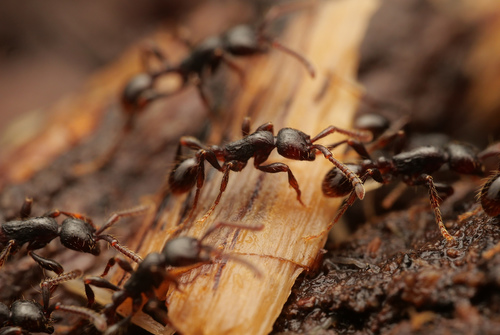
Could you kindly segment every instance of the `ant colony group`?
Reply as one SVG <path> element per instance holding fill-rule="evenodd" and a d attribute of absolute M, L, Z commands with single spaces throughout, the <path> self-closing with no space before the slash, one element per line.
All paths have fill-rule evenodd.
<path fill-rule="evenodd" d="M 97 330 L 111 334 L 120 332 L 129 324 L 132 316 L 141 309 L 163 324 L 168 324 L 168 314 L 154 293 L 165 280 L 182 290 L 172 269 L 212 261 L 216 258 L 236 261 L 244 265 L 256 276 L 263 276 L 258 268 L 242 259 L 206 244 L 207 237 L 222 229 L 262 230 L 263 226 L 248 226 L 225 222 L 219 222 L 207 230 L 201 238 L 174 235 L 159 252 L 152 252 L 143 258 L 123 245 L 106 231 L 122 218 L 143 214 L 150 210 L 150 206 L 141 206 L 114 214 L 98 228 L 90 218 L 73 212 L 55 210 L 38 217 L 31 216 L 32 199 L 26 199 L 19 212 L 19 219 L 3 222 L 0 228 L 0 267 L 25 245 L 29 256 L 44 269 L 55 272 L 58 276 L 42 281 L 41 286 L 42 304 L 29 300 L 18 299 L 8 306 L 0 301 L 0 334 L 26 334 L 32 332 L 54 333 L 53 312 L 72 313 L 89 320 Z M 323 238 L 357 198 L 363 199 L 365 195 L 364 184 L 369 178 L 378 183 L 388 184 L 398 180 L 410 186 L 422 185 L 428 189 L 430 206 L 443 239 L 453 243 L 455 237 L 445 227 L 440 210 L 440 202 L 453 193 L 452 186 L 435 182 L 432 174 L 444 168 L 460 174 L 485 175 L 484 160 L 500 154 L 498 147 L 493 146 L 480 153 L 472 146 L 465 143 L 451 142 L 438 146 L 405 148 L 405 133 L 400 129 L 393 130 L 385 118 L 374 114 L 366 114 L 359 117 L 353 130 L 342 129 L 332 125 L 312 137 L 298 129 L 282 128 L 275 135 L 273 123 L 267 122 L 251 131 L 250 118 L 245 118 L 242 125 L 242 138 L 222 145 L 206 145 L 196 138 L 189 136 L 181 136 L 175 158 L 175 165 L 167 177 L 168 189 L 172 194 L 187 193 L 194 189 L 193 201 L 185 222 L 194 215 L 205 180 L 205 162 L 223 175 L 219 193 L 200 222 L 213 213 L 228 185 L 230 173 L 242 171 L 252 157 L 254 168 L 266 173 L 285 173 L 300 205 L 304 205 L 299 184 L 292 171 L 284 162 L 266 163 L 274 149 L 283 158 L 304 161 L 314 161 L 319 154 L 333 164 L 322 180 L 322 191 L 326 197 L 345 197 L 344 202 L 327 228 L 307 239 Z M 180 90 L 189 85 L 195 85 L 206 108 L 210 110 L 210 100 L 204 89 L 204 81 L 224 63 L 244 80 L 244 71 L 233 59 L 241 56 L 266 54 L 274 47 L 300 62 L 311 77 L 315 77 L 315 70 L 311 63 L 299 53 L 286 47 L 266 33 L 269 23 L 278 17 L 297 9 L 292 5 L 271 8 L 259 26 L 239 25 L 219 35 L 210 37 L 195 45 L 189 44 L 190 54 L 173 66 L 158 48 L 151 46 L 144 50 L 144 72 L 136 75 L 126 83 L 121 96 L 121 104 L 126 118 L 122 133 L 104 156 L 86 164 L 74 167 L 77 175 L 88 174 L 103 168 L 108 164 L 126 134 L 133 128 L 136 118 L 153 102 L 177 93 L 158 91 L 156 84 L 159 79 L 174 72 L 182 78 Z M 130 260 L 132 264 L 120 257 L 111 258 L 100 276 L 90 276 L 83 279 L 88 305 L 84 307 L 49 303 L 58 284 L 80 278 L 84 274 L 79 270 L 66 272 L 61 264 L 52 259 L 41 256 L 37 253 L 57 237 L 65 248 L 98 256 L 100 252 L 99 241 L 103 241 Z M 479 195 L 480 203 L 485 213 L 491 216 L 500 216 L 500 169 L 484 183 Z M 344 144 L 360 156 L 354 163 L 343 163 L 334 157 L 331 150 Z M 94 311 L 95 297 L 93 286 L 113 291 L 111 302 L 98 312 Z M 118 286 L 105 278 L 115 264 L 129 274 L 128 279 Z M 316 142 L 334 133 L 345 135 L 346 139 L 330 145 L 321 145 Z M 131 314 L 124 318 L 119 317 L 117 310 L 129 297 L 132 303 Z M 149 63 L 151 59 L 162 65 L 154 70 Z M 385 153 L 374 158 L 374 151 Z M 61 216 L 65 217 L 61 224 L 56 220 Z M 193 153 L 186 159 L 186 149 Z M 391 144 L 392 152 L 383 149 Z"/>

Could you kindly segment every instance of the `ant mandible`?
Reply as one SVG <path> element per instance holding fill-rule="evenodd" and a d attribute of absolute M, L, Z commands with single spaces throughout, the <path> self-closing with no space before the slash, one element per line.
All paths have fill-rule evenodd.
<path fill-rule="evenodd" d="M 59 303 L 49 306 L 50 296 L 60 283 L 81 277 L 82 272 L 77 270 L 66 273 L 63 273 L 56 277 L 46 280 L 41 283 L 43 299 L 43 306 L 37 302 L 30 300 L 17 300 L 12 303 L 10 307 L 0 302 L 0 335 L 28 334 L 31 332 L 41 332 L 51 334 L 54 332 L 53 321 L 51 317 L 54 310 L 58 310 L 76 314 L 85 318 L 92 322 L 99 331 L 104 331 L 106 328 L 106 322 L 105 318 L 92 310 L 84 307 L 63 305 Z"/>
<path fill-rule="evenodd" d="M 358 130 L 347 130 L 332 126 L 326 128 L 313 138 L 299 130 L 291 128 L 282 128 L 275 137 L 272 123 L 266 123 L 257 128 L 254 132 L 250 134 L 250 119 L 245 117 L 242 127 L 243 138 L 222 146 L 205 146 L 196 138 L 187 136 L 181 138 L 175 160 L 177 164 L 171 172 L 168 179 L 169 189 L 172 193 L 177 194 L 188 192 L 196 185 L 196 191 L 193 204 L 189 218 L 196 208 L 200 192 L 205 179 L 204 164 L 206 159 L 214 168 L 223 173 L 220 191 L 213 205 L 201 220 L 204 221 L 213 211 L 217 205 L 228 183 L 230 171 L 239 172 L 246 166 L 250 158 L 254 158 L 254 168 L 267 173 L 287 172 L 289 185 L 293 187 L 297 194 L 297 200 L 303 205 L 301 194 L 298 183 L 288 165 L 281 163 L 274 163 L 267 165 L 262 165 L 268 158 L 272 151 L 276 148 L 279 154 L 287 159 L 313 161 L 319 152 L 346 175 L 358 198 L 363 199 L 365 191 L 362 182 L 357 175 L 341 162 L 334 158 L 332 153 L 324 145 L 314 144 L 317 140 L 336 132 L 364 141 L 370 141 L 372 136 L 370 132 Z M 183 146 L 197 151 L 195 157 L 181 160 Z M 221 167 L 219 160 L 223 162 Z"/>
<path fill-rule="evenodd" d="M 355 150 L 364 160 L 358 163 L 346 165 L 358 174 L 363 183 L 370 177 L 379 183 L 386 184 L 391 182 L 398 177 L 409 186 L 426 185 L 429 191 L 430 204 L 434 212 L 436 221 L 443 237 L 449 241 L 454 240 L 444 225 L 439 207 L 440 202 L 453 193 L 453 188 L 449 185 L 435 183 L 431 175 L 445 165 L 451 170 L 462 174 L 483 175 L 484 168 L 477 156 L 477 150 L 469 144 L 454 142 L 449 143 L 443 148 L 432 146 L 418 147 L 414 149 L 396 154 L 390 158 L 383 157 L 373 160 L 363 144 L 354 140 L 345 142 Z M 335 168 L 327 173 L 322 184 L 323 193 L 330 197 L 339 197 L 349 195 L 339 210 L 335 218 L 324 232 L 310 238 L 320 236 L 329 231 L 356 199 L 354 191 L 348 180 L 342 172 Z M 441 199 L 439 193 L 443 194 Z"/>
<path fill-rule="evenodd" d="M 156 301 L 155 290 L 165 281 L 170 281 L 177 287 L 178 283 L 176 278 L 167 271 L 167 267 L 182 267 L 211 262 L 213 255 L 239 262 L 246 266 L 258 276 L 262 276 L 260 271 L 247 261 L 235 256 L 226 254 L 211 246 L 203 244 L 204 240 L 220 228 L 225 227 L 255 231 L 263 230 L 263 226 L 253 227 L 220 222 L 206 231 L 202 237 L 198 239 L 186 236 L 173 238 L 167 242 L 160 253 L 155 252 L 147 255 L 135 271 L 129 263 L 117 257 L 111 258 L 101 276 L 95 276 L 84 279 L 85 286 L 88 302 L 88 307 L 92 306 L 95 300 L 95 296 L 91 286 L 106 288 L 115 291 L 112 297 L 112 302 L 105 307 L 105 313 L 109 322 L 114 316 L 118 307 L 128 298 L 132 298 L 132 311 L 130 315 L 108 329 L 106 333 L 114 333 L 129 323 L 132 316 L 141 308 L 143 301 L 143 293 L 149 300 Z M 115 285 L 103 278 L 115 264 L 131 275 L 122 288 Z M 168 319 L 162 322 L 167 323 Z"/>
<path fill-rule="evenodd" d="M 64 271 L 63 267 L 56 261 L 38 255 L 34 251 L 44 247 L 58 236 L 64 247 L 77 251 L 92 254 L 96 256 L 100 254 L 99 240 L 103 240 L 129 258 L 136 262 L 140 261 L 141 257 L 120 244 L 115 238 L 103 233 L 121 218 L 141 214 L 148 210 L 150 206 L 139 206 L 135 208 L 114 213 L 101 228 L 97 229 L 90 218 L 74 213 L 56 210 L 39 217 L 30 217 L 32 205 L 32 199 L 26 198 L 20 210 L 20 220 L 14 220 L 3 223 L 0 229 L 0 243 L 7 244 L 0 254 L 0 267 L 9 254 L 14 253 L 26 243 L 29 255 L 43 268 L 61 275 Z M 59 226 L 55 218 L 62 214 L 68 217 Z"/>
<path fill-rule="evenodd" d="M 305 6 L 304 2 L 299 1 L 289 4 L 276 6 L 270 9 L 264 19 L 256 28 L 250 25 L 238 25 L 219 35 L 208 37 L 195 46 L 185 41 L 191 49 L 191 53 L 176 66 L 170 66 L 165 55 L 154 45 L 149 45 L 144 48 L 142 60 L 146 71 L 133 76 L 127 83 L 121 94 L 121 104 L 126 117 L 124 128 L 112 147 L 108 150 L 106 154 L 92 162 L 75 166 L 74 173 L 78 175 L 86 174 L 102 168 L 110 161 L 124 138 L 131 130 L 137 116 L 152 102 L 158 99 L 178 93 L 186 87 L 193 84 L 197 87 L 201 99 L 207 110 L 211 110 L 209 100 L 203 89 L 203 82 L 224 63 L 239 74 L 240 78 L 244 81 L 244 71 L 233 61 L 232 57 L 252 56 L 267 53 L 270 46 L 278 49 L 295 58 L 304 65 L 311 77 L 315 77 L 315 69 L 305 57 L 285 46 L 266 34 L 265 31 L 270 22 L 283 15 Z M 181 82 L 179 89 L 172 92 L 159 92 L 155 89 L 155 85 L 160 77 L 173 73 L 179 75 Z M 161 64 L 159 69 L 154 70 L 149 62 L 150 58 L 156 58 Z"/>

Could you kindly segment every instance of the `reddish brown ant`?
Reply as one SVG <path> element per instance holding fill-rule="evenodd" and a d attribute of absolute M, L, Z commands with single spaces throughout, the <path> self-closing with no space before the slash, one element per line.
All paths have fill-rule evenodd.
<path fill-rule="evenodd" d="M 257 275 L 261 275 L 259 271 L 250 263 L 236 256 L 225 254 L 213 247 L 203 244 L 203 241 L 217 230 L 223 227 L 228 227 L 256 231 L 262 230 L 264 226 L 253 227 L 221 222 L 208 229 L 200 239 L 185 236 L 173 238 L 167 242 L 160 253 L 155 252 L 147 255 L 135 271 L 129 263 L 117 257 L 110 259 L 102 275 L 98 277 L 89 277 L 84 280 L 88 303 L 88 307 L 91 307 L 95 300 L 95 296 L 91 286 L 106 288 L 115 291 L 112 297 L 112 302 L 105 307 L 105 313 L 108 318 L 108 322 L 114 317 L 117 308 L 128 298 L 132 298 L 132 311 L 130 315 L 108 329 L 106 333 L 114 333 L 129 323 L 131 318 L 142 306 L 144 294 L 149 300 L 156 301 L 155 290 L 165 281 L 169 281 L 178 286 L 177 279 L 167 271 L 167 267 L 179 267 L 190 266 L 195 264 L 211 262 L 214 256 L 237 261 L 246 266 Z M 131 275 L 122 288 L 115 285 L 103 278 L 114 264 L 116 264 Z M 163 324 L 169 321 L 163 319 Z"/>
<path fill-rule="evenodd" d="M 58 303 L 55 305 L 49 305 L 50 296 L 60 283 L 81 277 L 82 272 L 77 270 L 66 273 L 62 273 L 57 277 L 45 280 L 41 285 L 43 298 L 43 306 L 36 302 L 31 300 L 20 300 L 14 301 L 10 307 L 0 302 L 0 335 L 28 334 L 31 332 L 41 332 L 51 334 L 54 332 L 53 321 L 51 317 L 54 310 L 58 310 L 80 315 L 92 322 L 99 331 L 103 331 L 107 328 L 105 318 L 92 310 L 83 307 L 62 305 Z"/>
<path fill-rule="evenodd" d="M 89 253 L 96 256 L 100 254 L 98 240 L 103 240 L 129 258 L 136 262 L 142 260 L 139 256 L 122 245 L 112 235 L 102 234 L 121 218 L 141 214 L 148 210 L 150 206 L 141 206 L 113 214 L 101 228 L 97 229 L 90 218 L 74 213 L 56 210 L 39 217 L 30 217 L 32 204 L 32 199 L 26 199 L 20 211 L 20 220 L 14 220 L 3 223 L 0 229 L 0 243 L 6 245 L 0 254 L 0 267 L 10 253 L 14 253 L 26 243 L 28 244 L 28 254 L 43 268 L 60 274 L 64 272 L 63 267 L 56 261 L 38 255 L 34 251 L 42 248 L 57 237 L 66 248 L 81 252 Z M 59 226 L 55 218 L 62 214 L 68 217 Z"/>
<path fill-rule="evenodd" d="M 222 63 L 228 65 L 230 69 L 236 71 L 243 79 L 244 71 L 233 61 L 232 57 L 253 56 L 267 53 L 271 47 L 278 49 L 295 58 L 305 66 L 311 77 L 315 76 L 315 69 L 308 60 L 297 52 L 290 49 L 277 41 L 265 33 L 270 22 L 283 15 L 306 6 L 303 2 L 298 1 L 290 4 L 276 6 L 270 9 L 262 22 L 255 27 L 251 25 L 239 25 L 228 30 L 222 34 L 208 37 L 198 44 L 191 47 L 190 54 L 175 66 L 170 66 L 166 60 L 166 56 L 157 48 L 153 46 L 145 48 L 143 59 L 146 71 L 132 77 L 126 85 L 121 96 L 122 109 L 126 114 L 126 120 L 124 128 L 121 134 L 107 153 L 100 158 L 87 164 L 76 165 L 74 173 L 78 175 L 90 173 L 103 167 L 110 162 L 112 157 L 125 136 L 132 128 L 136 117 L 152 102 L 160 98 L 167 97 L 179 92 L 188 86 L 194 84 L 198 89 L 199 94 L 207 110 L 211 110 L 209 100 L 203 89 L 203 84 L 208 77 L 216 71 Z M 173 73 L 179 75 L 181 82 L 179 89 L 172 92 L 160 92 L 154 87 L 160 77 Z M 162 65 L 159 70 L 153 70 L 149 63 L 150 56 L 158 59 Z"/>
<path fill-rule="evenodd" d="M 353 148 L 364 160 L 353 164 L 345 164 L 355 172 L 364 183 L 369 177 L 378 182 L 384 184 L 390 183 L 399 176 L 405 184 L 412 186 L 424 185 L 428 187 L 431 206 L 434 212 L 437 223 L 444 238 L 450 241 L 454 239 L 448 232 L 443 223 L 439 205 L 442 200 L 454 193 L 451 186 L 434 182 L 431 175 L 445 165 L 451 170 L 463 174 L 469 174 L 480 175 L 484 173 L 484 168 L 477 156 L 477 150 L 469 144 L 452 142 L 446 145 L 443 149 L 435 146 L 418 147 L 395 155 L 390 158 L 383 157 L 373 160 L 363 144 L 354 140 L 348 140 L 347 144 Z M 338 169 L 334 168 L 328 172 L 323 181 L 322 188 L 324 195 L 331 197 L 339 197 L 349 195 L 339 210 L 335 218 L 325 231 L 318 235 L 308 237 L 313 238 L 328 232 L 348 208 L 356 199 L 355 193 L 347 178 Z M 442 193 L 441 199 L 437 193 Z M 347 143 L 344 141 L 339 143 Z"/>
<path fill-rule="evenodd" d="M 297 193 L 297 200 L 303 205 L 301 194 L 298 183 L 288 165 L 281 163 L 274 163 L 267 165 L 262 165 L 268 158 L 272 151 L 276 148 L 279 154 L 287 159 L 313 161 L 319 152 L 346 175 L 356 194 L 362 200 L 365 192 L 363 184 L 357 175 L 341 162 L 334 158 L 332 153 L 324 146 L 314 143 L 324 137 L 336 132 L 365 141 L 371 140 L 371 133 L 364 131 L 352 131 L 330 126 L 326 128 L 313 138 L 299 130 L 291 128 L 282 128 L 275 137 L 272 123 L 263 124 L 250 134 L 250 118 L 245 118 L 242 128 L 243 139 L 232 142 L 222 146 L 205 146 L 198 139 L 191 137 L 181 137 L 176 156 L 177 164 L 170 174 L 168 181 L 170 191 L 175 194 L 187 192 L 196 185 L 196 191 L 190 217 L 197 205 L 200 191 L 203 186 L 205 177 L 204 164 L 206 160 L 216 169 L 224 174 L 221 184 L 219 193 L 214 203 L 202 220 L 206 219 L 216 207 L 228 183 L 230 171 L 239 172 L 246 166 L 250 158 L 254 158 L 254 168 L 267 173 L 287 172 L 288 176 L 288 181 Z M 184 146 L 197 151 L 195 157 L 181 160 L 182 154 L 181 150 Z M 223 162 L 221 167 L 219 160 Z"/>

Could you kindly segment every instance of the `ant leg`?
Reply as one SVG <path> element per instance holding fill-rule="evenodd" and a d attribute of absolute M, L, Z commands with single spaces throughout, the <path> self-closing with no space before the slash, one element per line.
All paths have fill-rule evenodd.
<path fill-rule="evenodd" d="M 444 201 L 450 196 L 454 194 L 454 189 L 452 186 L 440 183 L 434 183 L 436 189 L 439 195 L 439 197 L 441 200 L 441 202 Z"/>
<path fill-rule="evenodd" d="M 110 227 L 122 218 L 127 217 L 129 217 L 139 215 L 146 213 L 151 207 L 150 205 L 141 205 L 133 208 L 113 213 L 107 221 L 101 228 L 97 230 L 95 234 L 98 236 L 104 231 Z"/>
<path fill-rule="evenodd" d="M 223 167 L 221 167 L 219 171 L 223 172 L 223 177 L 221 182 L 219 194 L 211 207 L 206 213 L 198 222 L 204 222 L 212 213 L 213 212 L 220 201 L 221 197 L 227 186 L 229 178 L 229 174 L 235 164 L 234 162 L 228 162 L 223 165 Z"/>
<path fill-rule="evenodd" d="M 41 267 L 47 270 L 52 271 L 59 275 L 62 275 L 64 271 L 62 265 L 55 261 L 41 256 L 36 254 L 32 251 L 28 251 L 29 256 L 33 258 Z"/>
<path fill-rule="evenodd" d="M 14 326 L 5 326 L 7 327 L 2 327 L 0 330 L 0 335 L 18 335 L 27 334 L 25 330 L 20 327 Z"/>
<path fill-rule="evenodd" d="M 195 86 L 196 86 L 199 95 L 206 109 L 212 114 L 214 114 L 210 102 L 210 100 L 204 90 L 203 85 L 203 81 L 201 77 L 197 74 L 191 74 L 189 77 L 188 82 Z"/>
<path fill-rule="evenodd" d="M 264 225 L 257 226 L 253 226 L 241 225 L 225 222 L 218 222 L 218 223 L 214 225 L 206 231 L 202 237 L 198 240 L 198 245 L 201 245 L 204 240 L 210 235 L 222 227 L 228 227 L 237 229 L 241 229 L 255 231 L 259 231 L 264 229 Z"/>
<path fill-rule="evenodd" d="M 34 198 L 25 198 L 25 199 L 19 213 L 21 219 L 25 219 L 29 217 L 31 214 L 33 199 Z"/>
<path fill-rule="evenodd" d="M 104 169 L 107 165 L 111 163 L 116 153 L 120 147 L 123 141 L 128 135 L 132 131 L 136 116 L 137 111 L 134 110 L 126 114 L 126 120 L 119 135 L 114 139 L 113 143 L 110 148 L 98 157 L 93 160 L 89 162 L 79 163 L 72 167 L 72 172 L 74 176 L 79 177 Z M 149 99 L 142 104 L 146 105 L 152 99 Z"/>
<path fill-rule="evenodd" d="M 332 134 L 336 132 L 346 135 L 349 137 L 359 139 L 360 141 L 367 142 L 371 141 L 373 136 L 371 132 L 362 130 L 348 130 L 340 128 L 333 126 L 329 126 L 322 131 L 313 138 L 311 140 L 312 144 L 313 143 L 322 138 L 328 135 Z"/>
<path fill-rule="evenodd" d="M 436 221 L 443 237 L 450 241 L 454 241 L 454 237 L 450 235 L 445 226 L 442 220 L 442 216 L 439 207 L 441 200 L 436 189 L 433 179 L 430 175 L 423 175 L 416 181 L 418 182 L 420 181 L 425 183 L 429 189 L 429 195 L 431 206 L 433 210 L 435 215 Z"/>
<path fill-rule="evenodd" d="M 14 240 L 10 240 L 7 245 L 2 251 L 0 254 L 0 267 L 4 264 L 5 260 L 10 253 L 11 250 L 16 247 L 16 243 Z"/>
<path fill-rule="evenodd" d="M 250 117 L 245 117 L 242 123 L 242 133 L 243 137 L 248 136 L 250 132 L 250 126 L 251 122 Z"/>
<path fill-rule="evenodd" d="M 323 153 L 324 157 L 327 159 L 342 172 L 346 176 L 353 186 L 356 193 L 359 199 L 363 199 L 365 194 L 365 190 L 362 182 L 358 176 L 345 165 L 333 157 L 333 154 L 325 147 L 321 145 L 313 145 L 311 149 L 316 149 Z"/>
<path fill-rule="evenodd" d="M 139 263 L 143 260 L 141 256 L 122 245 L 113 236 L 109 235 L 100 235 L 96 237 L 96 240 L 105 240 L 110 246 L 114 248 L 122 254 L 127 257 L 133 261 L 137 263 Z"/>
<path fill-rule="evenodd" d="M 157 322 L 165 326 L 170 324 L 165 304 L 163 304 L 154 296 L 148 297 L 148 301 L 143 307 L 143 312 L 153 318 Z"/>
<path fill-rule="evenodd" d="M 359 141 L 351 139 L 346 139 L 330 145 L 326 146 L 328 150 L 332 150 L 339 146 L 343 144 L 347 144 L 350 147 L 354 149 L 357 154 L 361 156 L 361 158 L 365 159 L 372 160 L 371 157 L 363 143 Z"/>
<path fill-rule="evenodd" d="M 315 71 L 316 72 L 314 67 L 310 62 L 310 61 L 303 56 L 297 52 L 287 47 L 276 40 L 271 39 L 267 38 L 267 40 L 273 48 L 277 49 L 293 57 L 299 61 L 306 69 L 306 70 L 313 79 L 316 75 Z"/>
<path fill-rule="evenodd" d="M 224 174 L 221 182 L 219 194 L 211 207 L 206 213 L 198 222 L 201 223 L 205 221 L 212 213 L 213 212 L 220 201 L 221 197 L 227 186 L 229 177 L 229 174 L 233 166 L 233 162 L 228 162 L 223 165 L 222 169 Z"/>
<path fill-rule="evenodd" d="M 301 192 L 298 183 L 289 167 L 286 164 L 282 163 L 274 163 L 269 165 L 261 166 L 256 166 L 256 168 L 264 172 L 271 173 L 287 172 L 288 174 L 288 181 L 290 186 L 295 189 L 295 190 L 297 194 L 297 199 L 304 207 L 305 205 L 301 199 Z"/>
<path fill-rule="evenodd" d="M 82 307 L 77 306 L 73 306 L 63 305 L 61 303 L 57 303 L 53 309 L 66 312 L 76 314 L 88 320 L 93 323 L 97 330 L 101 331 L 101 332 L 105 331 L 107 327 L 107 323 L 105 318 L 100 314 L 90 309 Z"/>
<path fill-rule="evenodd" d="M 120 291 L 119 287 L 113 284 L 106 279 L 101 277 L 92 276 L 92 277 L 85 278 L 84 281 L 85 290 L 88 302 L 88 306 L 89 308 L 94 304 L 95 300 L 95 295 L 90 285 L 101 288 L 106 288 L 115 291 Z"/>
<path fill-rule="evenodd" d="M 123 270 L 129 273 L 133 272 L 133 268 L 132 268 L 131 264 L 122 259 L 118 257 L 114 257 L 110 259 L 109 260 L 103 272 L 100 276 L 101 277 L 105 277 L 108 273 L 111 268 L 116 264 Z"/>
<path fill-rule="evenodd" d="M 266 15 L 263 21 L 258 25 L 257 30 L 260 39 L 268 43 L 273 47 L 295 58 L 304 65 L 311 77 L 315 78 L 315 70 L 312 64 L 303 56 L 273 39 L 265 35 L 265 30 L 268 24 L 279 17 L 286 14 L 303 8 L 310 7 L 311 5 L 310 1 L 295 1 L 295 2 L 284 4 L 278 5 L 271 8 Z"/>
<path fill-rule="evenodd" d="M 169 63 L 166 56 L 158 47 L 154 42 L 150 41 L 142 45 L 140 52 L 141 62 L 144 70 L 149 73 L 153 73 L 150 61 L 151 59 L 155 59 L 161 63 L 163 67 L 168 67 Z"/>
<path fill-rule="evenodd" d="M 75 279 L 81 277 L 83 273 L 81 270 L 74 270 L 67 273 L 60 274 L 56 277 L 47 279 L 43 281 L 40 285 L 42 289 L 43 305 L 45 310 L 48 311 L 49 309 L 49 303 L 51 295 L 60 283 Z"/>
<path fill-rule="evenodd" d="M 273 6 L 269 9 L 261 23 L 258 26 L 258 30 L 261 34 L 267 27 L 267 25 L 281 16 L 303 9 L 309 8 L 314 4 L 309 0 L 305 1 L 293 1 Z"/>
<path fill-rule="evenodd" d="M 220 49 L 215 50 L 216 56 L 220 51 L 220 57 L 221 59 L 229 68 L 237 73 L 240 81 L 240 84 L 244 87 L 246 84 L 246 75 L 244 70 L 234 61 L 225 53 Z"/>
<path fill-rule="evenodd" d="M 329 231 L 333 228 L 334 224 L 338 222 L 339 220 L 350 206 L 354 203 L 357 198 L 356 190 L 354 188 L 347 198 L 344 200 L 335 217 L 328 225 L 326 229 L 316 235 L 305 236 L 304 239 L 309 240 L 324 236 L 324 235 L 329 233 Z M 378 181 L 380 181 L 382 177 L 380 171 L 376 169 L 368 169 L 365 173 L 360 179 L 362 182 L 364 184 L 369 176 Z"/>

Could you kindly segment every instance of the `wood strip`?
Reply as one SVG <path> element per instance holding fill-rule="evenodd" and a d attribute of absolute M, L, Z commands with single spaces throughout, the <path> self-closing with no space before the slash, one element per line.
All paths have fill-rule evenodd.
<path fill-rule="evenodd" d="M 298 275 L 306 268 L 311 267 L 326 239 L 305 240 L 304 236 L 318 233 L 327 226 L 338 208 L 338 202 L 322 197 L 321 184 L 323 176 L 333 166 L 320 155 L 315 162 L 290 161 L 274 153 L 268 162 L 284 162 L 290 166 L 300 185 L 305 208 L 297 201 L 295 191 L 289 187 L 286 174 L 266 174 L 252 168 L 252 162 L 241 172 L 231 174 L 228 187 L 214 213 L 203 224 L 195 221 L 185 235 L 199 237 L 213 224 L 224 221 L 253 226 L 264 225 L 264 230 L 258 232 L 224 229 L 206 242 L 214 246 L 224 246 L 224 252 L 239 255 L 256 266 L 265 275 L 260 279 L 244 266 L 231 261 L 204 265 L 186 272 L 180 276 L 182 291 L 170 289 L 167 294 L 169 317 L 174 327 L 184 334 L 264 334 L 269 333 Z M 235 116 L 230 132 L 235 140 L 241 138 L 241 122 L 248 113 L 252 116 L 252 130 L 261 124 L 272 121 L 276 132 L 283 127 L 297 128 L 313 136 L 330 125 L 349 128 L 358 99 L 338 85 L 329 85 L 322 99 L 315 102 L 315 97 L 321 92 L 329 73 L 333 71 L 341 77 L 354 78 L 358 57 L 357 51 L 370 16 L 377 7 L 376 0 L 325 2 L 310 12 L 296 17 L 281 41 L 295 50 L 300 50 L 313 62 L 319 74 L 313 81 L 295 60 L 277 51 L 248 61 L 245 65 L 247 72 L 247 84 L 228 111 Z M 186 196 L 172 197 L 156 229 L 147 231 L 139 253 L 143 255 L 160 250 L 180 217 Z M 207 178 L 194 219 L 201 218 L 217 196 L 222 176 L 207 165 Z M 330 136 L 321 142 L 328 145 L 342 136 Z M 149 327 L 147 319 L 135 318 L 142 326 Z"/>

